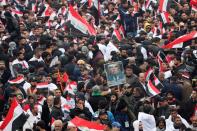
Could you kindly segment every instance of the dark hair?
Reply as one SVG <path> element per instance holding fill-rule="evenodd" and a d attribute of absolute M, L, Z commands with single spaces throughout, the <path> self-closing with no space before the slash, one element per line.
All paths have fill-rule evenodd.
<path fill-rule="evenodd" d="M 42 120 L 41 120 L 37 122 L 37 126 L 38 126 L 43 129 L 45 129 L 45 122 Z"/>
<path fill-rule="evenodd" d="M 107 109 L 108 107 L 108 102 L 105 100 L 100 100 L 98 104 L 98 108 L 101 109 Z"/>
<path fill-rule="evenodd" d="M 79 82 L 77 86 L 77 90 L 80 91 L 84 88 L 85 83 L 83 82 Z"/>
<path fill-rule="evenodd" d="M 17 52 L 17 57 L 18 57 L 22 54 L 24 53 L 20 52 Z"/>
<path fill-rule="evenodd" d="M 176 60 L 181 61 L 181 56 L 177 55 L 176 57 L 175 55 Z"/>
<path fill-rule="evenodd" d="M 127 69 L 128 68 L 133 70 L 132 66 L 128 65 L 124 68 Z"/>
<path fill-rule="evenodd" d="M 158 118 L 156 126 L 158 126 L 160 122 L 163 122 L 166 128 L 166 123 L 164 118 L 160 117 L 161 118 Z"/>
<path fill-rule="evenodd" d="M 54 105 L 56 105 L 60 104 L 61 100 L 60 97 L 55 97 L 54 100 Z"/>

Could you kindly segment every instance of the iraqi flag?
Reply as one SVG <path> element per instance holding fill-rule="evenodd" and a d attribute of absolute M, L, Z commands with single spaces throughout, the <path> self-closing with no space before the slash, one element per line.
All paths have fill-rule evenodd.
<path fill-rule="evenodd" d="M 72 107 L 70 105 L 66 104 L 65 103 L 62 107 L 62 110 L 67 113 L 71 112 L 70 111 L 71 108 L 72 110 Z"/>
<path fill-rule="evenodd" d="M 74 27 L 75 28 L 81 31 L 82 33 L 87 34 L 94 35 L 95 37 L 96 33 L 96 32 L 94 28 L 82 17 L 80 15 L 71 5 L 69 6 L 68 21 L 69 19 L 71 23 Z"/>
<path fill-rule="evenodd" d="M 24 77 L 22 76 L 18 76 L 17 78 L 10 80 L 7 81 L 11 84 L 19 84 L 23 82 L 24 81 Z"/>
<path fill-rule="evenodd" d="M 162 12 L 167 12 L 168 0 L 159 0 L 159 11 Z"/>
<path fill-rule="evenodd" d="M 66 89 L 65 87 L 64 92 L 68 92 L 70 94 L 75 95 L 75 93 L 77 90 L 77 83 L 75 81 L 71 81 L 71 82 L 67 84 Z"/>
<path fill-rule="evenodd" d="M 41 97 L 37 99 L 38 104 L 43 105 L 44 105 L 44 103 L 46 99 L 44 96 L 39 96 Z"/>
<path fill-rule="evenodd" d="M 89 8 L 94 7 L 98 10 L 99 13 L 100 11 L 100 1 L 98 0 L 88 0 L 88 2 Z"/>
<path fill-rule="evenodd" d="M 47 96 L 49 93 L 49 84 L 46 82 L 40 82 L 42 83 L 37 83 L 36 88 L 39 93 L 40 91 L 40 95 L 41 94 L 46 97 L 47 97 Z M 44 100 L 40 100 L 40 103 L 43 103 Z"/>
<path fill-rule="evenodd" d="M 147 9 L 152 10 L 151 8 L 151 4 L 152 0 L 145 0 L 142 8 L 145 12 Z"/>
<path fill-rule="evenodd" d="M 163 23 L 166 24 L 166 23 L 170 23 L 169 14 L 168 12 L 162 12 L 160 15 Z"/>
<path fill-rule="evenodd" d="M 182 48 L 183 47 L 183 43 L 187 41 L 191 40 L 197 37 L 197 31 L 194 31 L 188 34 L 186 34 L 184 35 L 179 37 L 173 41 L 161 47 L 164 49 L 178 48 Z"/>
<path fill-rule="evenodd" d="M 11 9 L 11 13 L 13 16 L 17 15 L 15 16 L 22 17 L 23 16 L 23 12 L 21 11 L 16 7 L 14 8 L 16 9 Z"/>
<path fill-rule="evenodd" d="M 47 17 L 52 16 L 50 15 L 54 12 L 53 11 L 49 4 L 45 4 L 44 7 L 45 7 L 44 11 L 43 11 L 41 16 L 43 17 Z"/>
<path fill-rule="evenodd" d="M 33 7 L 31 7 L 32 11 L 33 12 L 37 12 L 37 7 L 38 5 L 37 0 L 36 1 L 34 4 L 33 2 L 31 6 Z"/>
<path fill-rule="evenodd" d="M 154 69 L 150 67 L 147 71 L 146 70 L 145 77 L 146 81 L 148 81 L 150 77 L 150 76 L 154 71 Z"/>
<path fill-rule="evenodd" d="M 122 36 L 119 31 L 120 30 L 114 29 L 113 33 L 112 34 L 112 38 L 113 36 L 119 41 L 123 40 L 122 39 Z"/>
<path fill-rule="evenodd" d="M 106 126 L 98 123 L 96 122 L 88 121 L 84 119 L 77 117 L 75 117 L 75 118 L 68 122 L 68 126 L 72 126 L 73 128 L 73 126 L 78 128 L 79 130 L 86 131 L 102 131 L 106 129 Z"/>
<path fill-rule="evenodd" d="M 99 25 L 100 15 L 100 0 L 88 0 L 88 4 L 91 11 L 91 15 L 95 18 L 95 25 L 98 26 Z"/>
<path fill-rule="evenodd" d="M 119 30 L 119 31 L 123 38 L 124 38 L 125 31 L 123 25 L 120 25 Z"/>
<path fill-rule="evenodd" d="M 159 71 L 162 72 L 164 71 L 163 63 L 166 63 L 168 66 L 169 62 L 169 61 L 164 53 L 165 52 L 159 51 L 156 58 L 157 58 L 157 61 L 159 65 Z"/>
<path fill-rule="evenodd" d="M 147 83 L 147 87 L 146 92 L 148 95 L 152 97 L 157 95 L 160 94 L 160 91 L 157 86 L 159 83 L 157 80 L 159 79 L 155 79 L 154 74 L 152 74 L 153 78 L 153 79 L 150 78 Z"/>
<path fill-rule="evenodd" d="M 16 131 L 18 129 L 22 128 L 27 119 L 27 115 L 26 117 L 22 108 L 15 98 L 14 98 L 12 102 L 11 107 L 9 109 L 8 113 L 5 118 L 5 119 L 1 125 L 0 128 L 0 130 L 5 131 Z"/>
<path fill-rule="evenodd" d="M 67 11 L 66 7 L 64 6 L 62 6 L 58 11 L 57 15 L 58 13 L 58 15 L 61 14 L 64 16 L 66 15 Z"/>
<path fill-rule="evenodd" d="M 49 84 L 46 82 L 41 82 L 43 83 L 38 83 L 36 86 L 37 89 L 49 88 L 48 87 Z"/>

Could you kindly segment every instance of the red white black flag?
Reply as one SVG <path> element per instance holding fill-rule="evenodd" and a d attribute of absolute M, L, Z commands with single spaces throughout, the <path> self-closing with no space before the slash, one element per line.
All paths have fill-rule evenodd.
<path fill-rule="evenodd" d="M 194 31 L 188 34 L 186 34 L 184 35 L 179 37 L 173 41 L 163 46 L 161 47 L 165 49 L 178 48 L 182 48 L 183 47 L 183 43 L 187 41 L 191 40 L 197 37 L 197 31 Z"/>
<path fill-rule="evenodd" d="M 167 12 L 168 0 L 159 0 L 159 11 L 162 12 Z"/>
<path fill-rule="evenodd" d="M 82 17 L 80 15 L 70 4 L 69 9 L 68 20 L 70 20 L 71 24 L 77 29 L 81 31 L 82 33 L 87 34 L 94 35 L 95 37 L 96 33 L 96 32 L 94 28 Z"/>

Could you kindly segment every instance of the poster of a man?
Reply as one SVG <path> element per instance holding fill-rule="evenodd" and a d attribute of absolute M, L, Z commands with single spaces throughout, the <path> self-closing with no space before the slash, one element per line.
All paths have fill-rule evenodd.
<path fill-rule="evenodd" d="M 123 65 L 121 61 L 116 62 L 110 63 L 104 65 L 105 70 L 107 78 L 107 82 L 109 87 L 117 85 L 124 84 L 126 82 L 126 78 L 125 78 Z"/>

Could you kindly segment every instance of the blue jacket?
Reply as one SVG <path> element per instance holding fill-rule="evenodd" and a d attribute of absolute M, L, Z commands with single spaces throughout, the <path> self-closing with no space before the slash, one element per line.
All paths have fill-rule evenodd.
<path fill-rule="evenodd" d="M 121 131 L 130 131 L 132 126 L 130 122 L 129 117 L 127 114 L 128 113 L 120 112 L 116 112 L 115 115 L 115 120 L 121 124 Z"/>
<path fill-rule="evenodd" d="M 137 17 L 141 16 L 143 13 L 143 12 L 140 8 L 139 13 L 135 13 L 133 16 L 130 14 L 128 14 L 126 9 L 125 9 L 120 5 L 118 10 L 119 10 L 120 15 L 121 19 L 121 21 L 125 29 L 126 33 L 129 32 L 136 32 L 137 30 Z"/>

